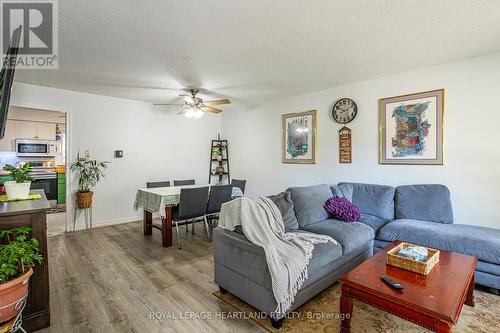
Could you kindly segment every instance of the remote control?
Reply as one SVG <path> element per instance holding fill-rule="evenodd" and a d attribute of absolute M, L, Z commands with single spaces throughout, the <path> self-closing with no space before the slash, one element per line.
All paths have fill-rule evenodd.
<path fill-rule="evenodd" d="M 392 287 L 399 290 L 403 289 L 404 287 L 403 285 L 393 280 L 386 276 L 381 276 L 381 279 Z"/>

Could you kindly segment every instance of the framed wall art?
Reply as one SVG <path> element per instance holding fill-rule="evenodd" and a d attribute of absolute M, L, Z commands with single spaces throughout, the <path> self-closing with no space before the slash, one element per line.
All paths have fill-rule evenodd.
<path fill-rule="evenodd" d="M 443 165 L 443 123 L 444 101 L 444 89 L 380 99 L 380 134 L 379 163 L 384 164 Z"/>
<path fill-rule="evenodd" d="M 316 159 L 316 110 L 311 110 L 306 112 L 285 114 L 282 115 L 282 163 L 303 163 L 314 164 Z"/>

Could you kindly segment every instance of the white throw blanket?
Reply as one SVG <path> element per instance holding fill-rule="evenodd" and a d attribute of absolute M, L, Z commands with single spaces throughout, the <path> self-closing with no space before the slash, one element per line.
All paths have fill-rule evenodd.
<path fill-rule="evenodd" d="M 243 197 L 231 201 L 222 205 L 220 216 L 219 227 L 228 230 L 233 231 L 237 225 L 241 225 L 244 234 L 250 242 L 264 249 L 266 259 L 272 282 L 273 293 L 278 305 L 275 312 L 278 317 L 285 315 L 292 305 L 296 295 L 308 275 L 307 267 L 313 251 L 315 244 L 329 242 L 337 243 L 334 239 L 328 236 L 304 232 L 285 232 L 284 225 L 280 211 L 273 201 L 264 197 L 253 199 Z"/>

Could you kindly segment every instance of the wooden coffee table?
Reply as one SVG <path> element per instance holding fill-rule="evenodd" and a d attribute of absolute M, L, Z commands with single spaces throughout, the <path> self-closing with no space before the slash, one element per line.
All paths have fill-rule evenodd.
<path fill-rule="evenodd" d="M 457 323 L 463 304 L 474 306 L 473 292 L 474 288 L 474 273 L 477 261 L 476 257 L 440 250 L 440 260 L 428 276 L 422 275 L 386 264 L 386 252 L 399 244 L 399 241 L 395 241 L 369 259 L 358 266 L 339 280 L 342 284 L 342 294 L 340 304 L 340 312 L 345 315 L 341 323 L 341 333 L 350 332 L 350 322 L 352 318 L 353 298 L 417 324 L 435 332 L 451 332 L 453 325 Z M 404 285 L 404 289 L 400 291 L 392 288 L 379 278 L 384 275 Z"/>

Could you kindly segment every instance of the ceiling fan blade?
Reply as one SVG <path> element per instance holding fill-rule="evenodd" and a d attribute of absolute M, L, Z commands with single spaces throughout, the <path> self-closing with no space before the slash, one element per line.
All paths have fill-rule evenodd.
<path fill-rule="evenodd" d="M 208 106 L 220 105 L 225 104 L 229 104 L 232 102 L 228 99 L 220 99 L 218 100 L 204 101 L 204 104 Z"/>
<path fill-rule="evenodd" d="M 204 106 L 202 107 L 203 111 L 217 114 L 223 112 L 222 110 L 214 108 L 208 106 Z"/>
<path fill-rule="evenodd" d="M 180 103 L 157 103 L 152 105 L 157 106 L 181 106 L 185 104 Z"/>

